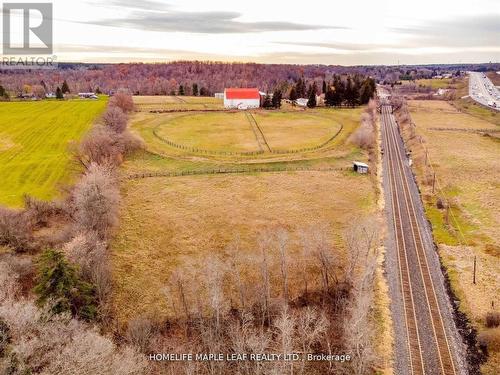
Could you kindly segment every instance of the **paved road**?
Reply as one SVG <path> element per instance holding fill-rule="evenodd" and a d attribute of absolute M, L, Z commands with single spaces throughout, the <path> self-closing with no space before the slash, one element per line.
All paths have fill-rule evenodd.
<path fill-rule="evenodd" d="M 433 245 L 432 235 L 423 210 L 418 191 L 390 105 L 383 98 L 381 110 L 384 180 L 386 210 L 390 234 L 387 249 L 387 272 L 392 300 L 392 312 L 395 330 L 395 373 L 400 374 L 436 374 L 451 375 L 466 374 L 464 359 L 465 348 L 454 323 L 452 307 L 447 294 L 439 260 Z"/>
<path fill-rule="evenodd" d="M 483 73 L 475 72 L 469 72 L 469 96 L 476 101 L 481 104 L 493 109 L 500 111 L 500 92 L 487 77 Z"/>

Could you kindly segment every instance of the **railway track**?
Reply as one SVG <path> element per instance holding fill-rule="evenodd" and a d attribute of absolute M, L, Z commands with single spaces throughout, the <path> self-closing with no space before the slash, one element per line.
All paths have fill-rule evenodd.
<path fill-rule="evenodd" d="M 406 169 L 404 153 L 400 144 L 395 122 L 390 105 L 382 104 L 381 109 L 383 142 L 385 146 L 385 154 L 392 207 L 392 217 L 399 274 L 399 280 L 402 298 L 408 358 L 408 374 L 434 374 L 453 375 L 457 373 L 435 289 L 422 237 L 422 232 Z"/>

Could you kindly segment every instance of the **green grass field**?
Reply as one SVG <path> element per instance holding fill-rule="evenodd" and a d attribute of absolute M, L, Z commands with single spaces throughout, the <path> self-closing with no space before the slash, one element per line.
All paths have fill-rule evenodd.
<path fill-rule="evenodd" d="M 17 207 L 22 205 L 24 193 L 42 199 L 49 199 L 58 195 L 58 187 L 71 181 L 74 171 L 68 151 L 68 147 L 71 141 L 78 141 L 91 126 L 95 118 L 104 110 L 107 100 L 101 99 L 97 101 L 85 101 L 81 100 L 67 101 L 15 102 L 6 102 L 0 103 L 0 175 L 2 181 L 0 185 L 0 204 Z"/>
<path fill-rule="evenodd" d="M 173 118 L 162 116 L 159 117 L 165 121 L 160 120 L 157 126 L 157 134 L 163 138 L 190 147 L 215 151 L 243 152 L 259 150 L 258 144 L 249 121 L 243 112 L 232 113 L 220 112 L 208 113 L 187 114 L 179 115 Z"/>
<path fill-rule="evenodd" d="M 287 149 L 297 149 L 317 146 L 325 142 L 338 132 L 340 128 L 340 123 L 332 115 L 335 110 L 328 111 L 320 111 L 308 113 L 264 111 L 259 111 L 254 117 L 265 135 L 267 141 L 272 149 L 276 149 L 280 150 Z"/>

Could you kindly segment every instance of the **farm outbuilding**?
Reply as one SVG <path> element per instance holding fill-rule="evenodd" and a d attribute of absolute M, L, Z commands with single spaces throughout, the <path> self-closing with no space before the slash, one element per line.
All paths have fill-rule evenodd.
<path fill-rule="evenodd" d="M 235 108 L 240 109 L 259 108 L 260 106 L 261 97 L 258 88 L 226 88 L 224 92 L 224 107 L 229 109 L 233 109 Z"/>
<path fill-rule="evenodd" d="M 353 161 L 353 167 L 354 171 L 361 174 L 365 174 L 368 173 L 369 167 L 367 164 L 360 162 L 355 161 L 354 163 Z"/>

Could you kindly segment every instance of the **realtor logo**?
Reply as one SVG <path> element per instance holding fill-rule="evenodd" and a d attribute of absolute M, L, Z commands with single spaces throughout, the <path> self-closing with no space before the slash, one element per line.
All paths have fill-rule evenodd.
<path fill-rule="evenodd" d="M 53 54 L 53 8 L 51 3 L 4 3 L 2 12 L 3 18 L 3 55 Z"/>

